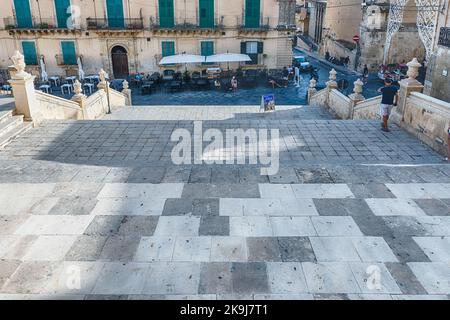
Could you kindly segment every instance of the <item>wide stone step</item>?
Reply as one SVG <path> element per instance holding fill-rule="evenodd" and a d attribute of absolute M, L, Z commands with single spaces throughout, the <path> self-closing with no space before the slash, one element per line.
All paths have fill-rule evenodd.
<path fill-rule="evenodd" d="M 19 135 L 27 131 L 32 128 L 32 123 L 30 122 L 22 122 L 21 116 L 19 122 L 16 121 L 14 126 L 9 129 L 10 130 L 4 131 L 0 130 L 0 149 L 2 148 L 14 139 Z M 0 127 L 1 129 L 1 124 Z"/>
<path fill-rule="evenodd" d="M 0 123 L 2 123 L 6 121 L 10 118 L 13 117 L 13 110 L 6 110 L 4 111 L 0 111 Z"/>

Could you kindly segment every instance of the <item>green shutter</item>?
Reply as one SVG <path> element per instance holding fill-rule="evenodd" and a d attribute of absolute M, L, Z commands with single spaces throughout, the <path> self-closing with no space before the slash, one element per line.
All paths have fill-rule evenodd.
<path fill-rule="evenodd" d="M 258 28 L 260 25 L 260 0 L 246 0 L 245 5 L 245 27 L 248 28 Z"/>
<path fill-rule="evenodd" d="M 14 5 L 17 21 L 17 26 L 20 28 L 32 28 L 33 26 L 29 0 L 14 0 Z"/>
<path fill-rule="evenodd" d="M 123 28 L 125 24 L 124 25 L 124 21 L 123 0 L 107 0 L 108 27 L 113 28 Z"/>
<path fill-rule="evenodd" d="M 23 54 L 25 59 L 25 63 L 28 65 L 37 65 L 38 63 L 37 59 L 37 55 L 35 43 L 34 41 L 23 41 L 22 44 Z"/>
<path fill-rule="evenodd" d="M 175 27 L 174 26 L 174 5 L 173 0 L 159 0 L 159 9 L 160 27 L 167 28 Z"/>
<path fill-rule="evenodd" d="M 201 44 L 201 55 L 205 56 L 209 56 L 214 54 L 214 42 L 212 41 L 202 41 Z"/>
<path fill-rule="evenodd" d="M 70 0 L 55 0 L 55 6 L 57 18 L 57 22 L 58 28 L 67 28 L 67 21 L 71 16 L 71 12 L 67 13 L 68 9 L 71 5 Z"/>
<path fill-rule="evenodd" d="M 77 60 L 75 47 L 75 43 L 72 41 L 62 41 L 61 43 L 61 47 L 63 55 L 63 60 L 65 65 L 75 65 L 77 64 Z"/>
<path fill-rule="evenodd" d="M 199 0 L 199 6 L 200 26 L 202 28 L 213 28 L 214 26 L 214 0 Z"/>
<path fill-rule="evenodd" d="M 175 43 L 172 41 L 164 41 L 160 44 L 162 44 L 162 56 L 164 57 L 168 56 L 175 55 Z"/>

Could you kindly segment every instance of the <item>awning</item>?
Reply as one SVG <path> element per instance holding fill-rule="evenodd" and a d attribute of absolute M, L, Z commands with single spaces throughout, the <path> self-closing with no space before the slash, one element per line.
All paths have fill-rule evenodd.
<path fill-rule="evenodd" d="M 161 60 L 158 65 L 167 65 L 180 64 L 197 63 L 201 63 L 205 62 L 205 56 L 198 55 L 184 54 L 179 54 L 177 55 L 167 56 L 161 59 Z"/>
<path fill-rule="evenodd" d="M 206 58 L 206 62 L 209 63 L 232 62 L 241 62 L 252 61 L 250 57 L 248 55 L 244 54 L 226 53 L 222 53 L 224 54 L 219 54 L 208 56 Z"/>

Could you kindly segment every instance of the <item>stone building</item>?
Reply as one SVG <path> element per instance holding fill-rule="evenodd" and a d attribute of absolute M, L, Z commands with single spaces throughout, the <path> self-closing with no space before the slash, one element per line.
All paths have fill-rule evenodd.
<path fill-rule="evenodd" d="M 39 60 L 44 57 L 48 75 L 64 75 L 77 73 L 77 59 L 81 58 L 84 70 L 87 74 L 97 72 L 101 67 L 116 78 L 137 72 L 151 72 L 160 70 L 158 63 L 163 56 L 183 53 L 208 55 L 227 52 L 248 54 L 252 60 L 243 67 L 255 67 L 280 68 L 290 64 L 292 60 L 292 36 L 295 25 L 295 0 L 235 0 L 231 2 L 223 0 L 25 0 L 3 0 L 0 24 L 0 34 L 2 45 L 0 52 L 0 68 L 5 68 L 12 63 L 9 58 L 17 48 L 24 53 L 30 73 L 39 74 Z M 205 68 L 201 65 L 193 65 L 188 68 Z M 237 63 L 229 66 L 235 68 Z"/>
<path fill-rule="evenodd" d="M 322 39 L 323 33 L 324 18 L 326 13 L 327 1 L 325 0 L 307 0 L 308 4 L 309 12 L 309 19 L 308 34 L 309 38 L 313 40 L 316 44 L 320 43 Z"/>
<path fill-rule="evenodd" d="M 438 22 L 434 39 L 433 52 L 431 55 L 428 65 L 425 83 L 424 93 L 441 100 L 450 102 L 450 24 L 450 10 L 448 2 L 446 6 L 442 5 L 439 8 Z"/>

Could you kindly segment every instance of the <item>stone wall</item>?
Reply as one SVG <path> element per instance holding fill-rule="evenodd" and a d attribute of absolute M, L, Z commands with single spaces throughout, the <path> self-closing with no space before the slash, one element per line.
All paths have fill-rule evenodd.
<path fill-rule="evenodd" d="M 36 109 L 37 111 L 33 116 L 33 121 L 38 123 L 44 120 L 53 120 L 74 119 L 79 120 L 83 119 L 83 113 L 82 109 L 79 104 L 73 101 L 62 98 L 39 91 L 36 91 L 36 98 L 38 105 Z"/>

